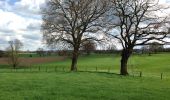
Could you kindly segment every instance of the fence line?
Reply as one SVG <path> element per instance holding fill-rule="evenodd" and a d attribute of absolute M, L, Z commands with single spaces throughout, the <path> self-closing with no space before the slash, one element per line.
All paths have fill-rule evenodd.
<path fill-rule="evenodd" d="M 43 66 L 30 66 L 28 67 L 22 68 L 18 68 L 14 69 L 10 68 L 5 69 L 4 67 L 4 69 L 0 69 L 0 73 L 5 72 L 69 72 L 69 69 L 65 67 L 61 67 L 57 66 L 54 67 L 54 66 L 50 68 L 51 67 Z M 138 71 L 136 72 L 130 73 L 130 76 L 137 77 L 147 77 L 145 76 L 150 77 L 159 77 L 161 80 L 169 78 L 163 73 L 161 73 L 158 75 L 159 74 L 155 75 L 156 74 L 143 73 L 142 71 Z M 100 69 L 100 67 L 95 67 L 93 70 L 92 67 L 90 71 L 89 69 L 91 68 L 88 69 L 86 66 L 83 71 L 81 68 L 81 70 L 77 70 L 77 71 L 86 72 L 102 72 L 109 73 L 113 73 L 110 67 L 104 69 Z"/>

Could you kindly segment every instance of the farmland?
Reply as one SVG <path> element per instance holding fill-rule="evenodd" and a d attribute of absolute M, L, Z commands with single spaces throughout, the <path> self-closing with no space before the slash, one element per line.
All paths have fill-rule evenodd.
<path fill-rule="evenodd" d="M 151 56 L 146 55 L 148 54 L 138 55 L 133 55 L 129 60 L 128 66 L 130 75 L 131 74 L 138 74 L 139 72 L 143 72 L 143 75 L 159 75 L 162 73 L 163 73 L 168 76 L 169 74 L 170 76 L 170 53 L 157 53 L 159 54 L 154 54 Z M 80 56 L 78 62 L 78 71 L 96 71 L 96 70 L 100 72 L 108 72 L 119 74 L 120 59 L 120 55 L 118 54 L 93 54 L 88 56 L 86 55 Z M 30 55 L 26 55 L 23 57 L 21 57 L 21 63 L 29 70 L 30 67 L 34 70 L 36 71 L 38 67 L 42 68 L 42 72 L 46 68 L 50 71 L 54 71 L 55 69 L 55 68 L 59 71 L 63 71 L 63 67 L 65 71 L 70 71 L 71 59 L 70 57 L 65 58 L 67 57 L 56 56 L 58 57 L 53 56 L 49 57 L 38 57 L 36 56 L 32 58 L 28 57 Z M 23 69 L 22 67 L 17 70 L 21 70 Z M 3 59 L 0 59 L 1 63 L 2 62 L 1 60 Z M 9 68 L 8 65 L 7 68 Z"/>
<path fill-rule="evenodd" d="M 29 64 L 30 65 L 42 63 L 49 63 L 50 62 L 61 61 L 65 59 L 65 57 L 36 57 L 32 58 L 28 57 L 30 58 L 26 57 L 22 57 L 18 60 L 20 60 L 20 65 L 24 65 L 25 66 Z M 8 65 L 8 58 L 3 57 L 5 58 L 0 58 L 0 64 L 7 65 Z"/>
<path fill-rule="evenodd" d="M 69 100 L 129 100 L 170 100 L 169 92 L 170 94 L 170 53 L 161 53 L 157 54 L 153 54 L 152 56 L 144 55 L 133 55 L 128 63 L 130 76 L 122 76 L 118 75 L 119 71 L 119 66 L 120 56 L 117 54 L 103 54 L 101 55 L 97 54 L 93 54 L 89 56 L 80 56 L 78 63 L 78 72 L 74 73 L 75 72 L 69 72 L 71 62 L 70 58 L 59 60 L 41 63 L 35 63 L 26 67 L 20 67 L 16 70 L 12 70 L 9 66 L 5 65 L 1 65 L 0 74 L 0 100 Z M 139 72 L 142 72 L 142 77 L 139 77 Z M 161 73 L 163 73 L 163 79 L 160 78 Z M 38 58 L 39 57 L 33 57 L 33 59 Z M 30 59 L 26 57 L 25 58 Z"/>
<path fill-rule="evenodd" d="M 170 0 L 0 0 L 0 83 L 0 100 L 170 100 L 170 17 Z"/>

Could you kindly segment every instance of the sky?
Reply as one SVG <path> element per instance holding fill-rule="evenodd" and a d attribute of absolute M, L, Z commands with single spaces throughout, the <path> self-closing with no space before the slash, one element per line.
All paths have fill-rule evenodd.
<path fill-rule="evenodd" d="M 41 20 L 40 7 L 44 2 L 44 0 L 0 0 L 0 49 L 5 49 L 8 44 L 8 41 L 16 39 L 18 39 L 22 41 L 24 45 L 23 49 L 26 50 L 35 50 L 40 47 L 42 47 L 42 35 L 40 31 L 40 27 L 42 22 Z"/>
<path fill-rule="evenodd" d="M 44 4 L 45 0 L 0 0 L 0 49 L 4 50 L 7 46 L 8 45 L 8 41 L 16 39 L 18 39 L 22 41 L 24 45 L 23 50 L 35 50 L 40 47 L 43 47 L 42 42 L 42 35 L 40 29 L 42 21 L 41 19 L 40 8 L 41 5 Z M 160 0 L 161 3 L 169 3 L 170 1 L 170 0 Z"/>

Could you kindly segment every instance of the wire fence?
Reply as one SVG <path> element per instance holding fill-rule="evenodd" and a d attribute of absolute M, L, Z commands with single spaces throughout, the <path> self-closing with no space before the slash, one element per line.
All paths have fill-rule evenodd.
<path fill-rule="evenodd" d="M 69 67 L 53 66 L 48 67 L 50 66 L 24 66 L 26 67 L 18 68 L 2 68 L 0 69 L 0 73 L 37 73 L 44 72 L 48 73 L 59 72 L 70 72 L 70 68 Z M 135 72 L 131 72 L 130 71 L 129 76 L 134 77 L 139 77 L 143 78 L 141 77 L 155 78 L 163 80 L 168 79 L 170 79 L 170 78 L 169 74 L 165 73 L 149 73 L 141 71 L 133 71 Z M 114 70 L 109 67 L 104 69 L 99 67 L 87 68 L 89 67 L 85 67 L 83 68 L 77 69 L 77 72 L 86 72 L 101 73 L 116 74 L 118 74 L 118 70 Z"/>

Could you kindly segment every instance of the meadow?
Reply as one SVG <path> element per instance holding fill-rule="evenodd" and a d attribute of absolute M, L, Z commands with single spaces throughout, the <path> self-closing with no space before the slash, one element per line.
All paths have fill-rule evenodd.
<path fill-rule="evenodd" d="M 0 100 L 169 100 L 170 98 L 170 53 L 161 53 L 157 54 L 153 54 L 152 56 L 144 55 L 133 55 L 129 61 L 128 68 L 129 66 L 129 70 L 130 76 L 119 76 L 119 66 L 120 56 L 117 54 L 103 54 L 101 55 L 93 54 L 89 56 L 80 56 L 78 63 L 78 72 L 69 72 L 70 62 L 70 58 L 60 61 L 46 63 L 36 64 L 31 65 L 31 67 L 18 68 L 17 70 L 11 70 L 10 66 L 1 65 L 0 72 Z M 139 77 L 139 72 L 142 72 L 142 77 Z M 160 78 L 161 73 L 163 73 L 163 79 Z"/>
<path fill-rule="evenodd" d="M 128 66 L 129 74 L 134 75 L 138 75 L 141 71 L 143 75 L 147 77 L 152 76 L 160 76 L 160 75 L 162 72 L 165 76 L 170 77 L 170 53 L 160 53 L 156 54 L 152 54 L 151 56 L 148 56 L 148 54 L 138 55 L 134 55 L 129 59 Z M 78 71 L 95 71 L 97 70 L 99 72 L 109 72 L 117 74 L 119 74 L 120 64 L 120 55 L 118 54 L 105 54 L 99 55 L 101 54 L 95 55 L 97 54 L 93 54 L 89 56 L 80 56 L 78 62 Z M 57 69 L 62 71 L 64 67 L 66 71 L 70 71 L 71 59 L 64 59 L 66 60 L 53 62 L 40 64 L 34 64 L 35 68 L 41 66 L 42 68 L 48 66 L 49 70 L 54 70 L 55 68 L 53 67 L 57 67 Z"/>

